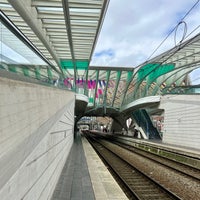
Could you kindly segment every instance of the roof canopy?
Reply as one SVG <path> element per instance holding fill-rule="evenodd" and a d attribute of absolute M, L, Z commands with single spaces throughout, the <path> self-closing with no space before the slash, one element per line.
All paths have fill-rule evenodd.
<path fill-rule="evenodd" d="M 43 55 L 59 70 L 64 73 L 61 67 L 62 60 L 65 60 L 73 62 L 77 60 L 85 60 L 90 61 L 94 49 L 101 27 L 108 4 L 108 0 L 88 0 L 84 1 L 78 0 L 51 0 L 47 1 L 41 0 L 22 0 L 18 1 L 14 0 L 2 0 L 0 4 L 0 8 L 25 36 L 29 39 L 32 44 L 36 46 L 39 52 Z"/>
<path fill-rule="evenodd" d="M 89 107 L 103 107 L 119 109 L 124 105 L 143 97 L 161 94 L 165 94 L 171 91 L 176 91 L 174 87 L 185 87 L 191 83 L 187 76 L 192 71 L 199 68 L 200 60 L 200 34 L 186 41 L 182 41 L 173 48 L 158 56 L 142 64 L 135 68 L 113 67 L 97 67 L 89 65 L 101 28 L 109 1 L 107 0 L 88 0 L 84 1 L 78 0 L 22 0 L 18 1 L 14 0 L 1 0 L 0 6 L 1 28 L 1 45 L 4 49 L 8 47 L 21 57 L 20 62 L 15 61 L 13 56 L 8 55 L 1 53 L 1 57 L 5 63 L 2 62 L 0 67 L 11 71 L 23 73 L 26 76 L 33 77 L 54 83 L 56 79 L 60 81 L 65 88 L 89 96 Z"/>

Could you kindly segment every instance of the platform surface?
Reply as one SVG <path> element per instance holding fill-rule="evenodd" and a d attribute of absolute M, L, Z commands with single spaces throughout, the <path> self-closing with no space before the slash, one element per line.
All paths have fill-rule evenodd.
<path fill-rule="evenodd" d="M 124 193 L 111 175 L 108 170 L 94 150 L 85 138 L 80 136 L 80 134 L 78 134 L 75 140 L 67 160 L 61 174 L 57 184 L 51 200 L 112 200 L 123 200 L 128 199 Z"/>
<path fill-rule="evenodd" d="M 92 147 L 84 137 L 83 136 L 82 141 L 84 150 L 86 157 L 87 162 L 92 184 L 94 190 L 95 198 L 98 200 L 124 200 L 128 199 L 124 193 L 110 173 L 97 154 Z"/>

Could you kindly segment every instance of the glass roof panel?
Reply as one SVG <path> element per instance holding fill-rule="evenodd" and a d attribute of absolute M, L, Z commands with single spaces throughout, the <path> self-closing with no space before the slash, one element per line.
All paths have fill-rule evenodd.
<path fill-rule="evenodd" d="M 8 63 L 9 64 L 21 64 L 40 65 L 46 65 L 46 63 L 37 55 L 20 40 L 9 30 L 1 23 L 0 24 L 1 28 L 0 35 L 0 42 L 1 48 L 0 52 L 1 56 L 1 59 L 4 58 L 4 62 Z"/>
<path fill-rule="evenodd" d="M 94 106 L 95 99 L 96 83 L 96 79 L 98 70 L 89 70 L 88 74 L 88 78 L 87 83 L 88 81 L 87 85 L 88 84 L 87 88 L 88 86 L 88 93 L 89 101 L 88 106 Z"/>
<path fill-rule="evenodd" d="M 54 7 L 56 8 L 52 7 L 41 7 L 39 6 L 37 7 L 38 11 L 51 11 L 62 12 L 63 10 L 63 8 L 61 7 Z"/>
<path fill-rule="evenodd" d="M 126 86 L 128 73 L 127 71 L 123 71 L 121 74 L 121 75 L 118 87 L 116 93 L 114 101 L 114 104 L 113 104 L 115 108 L 119 108 L 121 105 L 122 100 L 123 100 L 124 95 L 123 91 L 124 93 L 124 89 Z"/>
<path fill-rule="evenodd" d="M 71 8 L 69 9 L 71 13 L 72 12 L 85 13 L 100 13 L 101 10 L 100 9 L 92 8 L 88 9 L 90 8 Z"/>
<path fill-rule="evenodd" d="M 7 8 L 11 8 L 12 6 L 6 3 L 0 3 L 0 7 Z"/>
<path fill-rule="evenodd" d="M 107 106 L 111 106 L 112 105 L 113 93 L 114 89 L 115 91 L 117 76 L 117 71 L 112 71 L 111 70 L 109 79 L 108 83 L 106 96 L 107 98 L 106 97 L 106 102 Z"/>
<path fill-rule="evenodd" d="M 96 105 L 103 105 L 104 103 L 105 93 L 106 85 L 107 71 L 105 70 L 99 70 L 99 77 L 97 83 L 96 99 Z"/>

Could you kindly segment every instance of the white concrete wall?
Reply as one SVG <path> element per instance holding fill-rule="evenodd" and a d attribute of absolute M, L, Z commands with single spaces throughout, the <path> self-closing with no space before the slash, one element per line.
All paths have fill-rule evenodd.
<path fill-rule="evenodd" d="M 39 199 L 43 200 L 50 199 L 57 181 L 67 157 L 73 143 L 74 115 L 75 96 L 74 93 L 44 86 L 12 80 L 0 77 L 0 200 L 16 200 L 20 199 L 35 200 Z"/>
<path fill-rule="evenodd" d="M 200 149 L 200 95 L 166 95 L 161 98 L 160 108 L 164 108 L 164 123 L 163 142 L 165 142 L 171 144 L 179 145 L 193 148 L 197 148 Z"/>

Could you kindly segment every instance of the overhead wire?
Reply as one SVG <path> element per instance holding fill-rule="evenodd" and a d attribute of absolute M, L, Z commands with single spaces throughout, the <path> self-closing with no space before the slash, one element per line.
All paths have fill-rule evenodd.
<path fill-rule="evenodd" d="M 200 0 L 197 0 L 196 2 L 183 17 L 179 22 L 168 34 L 164 39 L 152 53 L 147 59 L 147 62 L 155 53 L 162 45 L 175 30 L 177 30 L 178 26 L 182 23 L 183 23 L 187 24 L 184 22 L 184 20 L 196 6 L 199 2 Z M 185 32 L 187 31 L 187 27 L 185 27 L 184 32 L 184 34 L 181 40 L 181 42 L 186 38 L 186 34 Z"/>
<path fill-rule="evenodd" d="M 184 25 L 184 28 L 182 37 L 180 41 L 179 42 L 179 46 L 185 38 L 187 33 L 187 23 L 184 21 L 180 21 L 176 27 L 175 30 L 174 39 L 174 43 L 176 47 L 177 45 L 177 40 L 176 42 L 177 37 L 176 39 L 178 27 L 182 24 Z"/>
<path fill-rule="evenodd" d="M 187 25 L 185 21 L 184 20 L 189 14 L 196 6 L 199 2 L 200 0 L 197 0 L 196 2 L 190 9 L 183 17 L 179 22 L 169 33 L 166 37 L 158 46 L 148 58 L 146 62 L 145 63 L 149 62 L 148 61 L 162 45 L 175 30 L 174 42 L 175 40 L 175 47 L 176 45 L 176 36 L 177 32 L 176 34 L 178 27 L 182 24 L 184 24 L 184 30 L 183 35 L 180 41 L 179 40 L 179 44 L 180 46 L 184 39 L 185 39 L 189 36 L 187 35 L 186 37 L 187 31 Z M 165 61 L 171 57 L 176 53 L 176 51 L 174 52 L 170 55 L 169 56 Z M 198 28 L 200 27 L 200 24 L 197 28 L 190 33 L 191 34 Z M 188 42 L 186 44 L 182 46 L 182 47 L 186 46 Z M 179 50 L 180 50 L 180 48 L 176 49 Z M 132 87 L 134 87 L 133 85 Z"/>
<path fill-rule="evenodd" d="M 198 29 L 200 28 L 200 25 L 199 25 L 191 31 L 185 38 L 186 39 L 193 33 Z"/>

